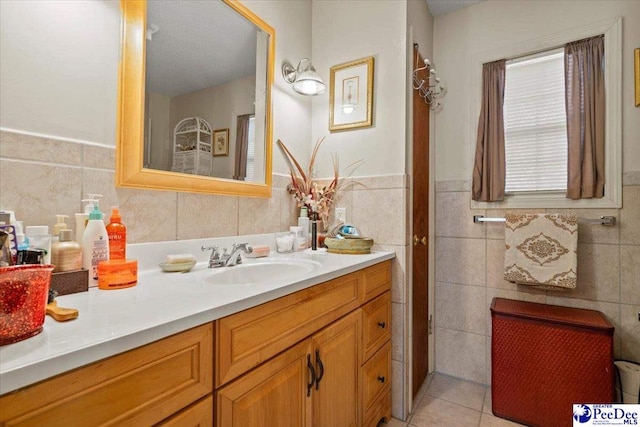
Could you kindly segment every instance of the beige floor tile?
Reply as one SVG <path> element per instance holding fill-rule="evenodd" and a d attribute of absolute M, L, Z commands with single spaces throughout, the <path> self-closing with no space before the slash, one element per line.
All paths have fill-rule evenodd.
<path fill-rule="evenodd" d="M 427 392 L 429 386 L 433 379 L 437 374 L 431 373 L 433 374 L 428 374 L 413 400 L 412 407 L 412 408 L 416 408 L 418 407 L 422 399 L 423 399 Z"/>
<path fill-rule="evenodd" d="M 482 412 L 488 414 L 492 414 L 492 401 L 491 388 L 487 388 L 485 395 Z"/>
<path fill-rule="evenodd" d="M 481 413 L 478 411 L 427 395 L 426 395 L 409 420 L 409 426 L 414 427 L 475 427 L 479 424 Z"/>
<path fill-rule="evenodd" d="M 480 423 L 480 427 L 505 427 L 520 426 L 522 425 L 505 419 L 499 418 L 487 413 L 483 413 L 481 417 Z"/>
<path fill-rule="evenodd" d="M 395 418 L 391 418 L 389 421 L 389 422 L 382 424 L 383 426 L 394 427 L 406 427 L 407 425 L 407 423 L 403 421 L 401 421 Z"/>
<path fill-rule="evenodd" d="M 427 391 L 428 395 L 434 397 L 464 406 L 477 411 L 482 411 L 486 387 L 480 384 L 467 381 L 440 374 L 436 374 L 431 382 Z"/>

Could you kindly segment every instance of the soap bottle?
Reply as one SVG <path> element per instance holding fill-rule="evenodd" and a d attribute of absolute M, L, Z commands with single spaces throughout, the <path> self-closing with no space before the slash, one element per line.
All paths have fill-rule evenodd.
<path fill-rule="evenodd" d="M 53 272 L 73 271 L 82 269 L 82 249 L 80 244 L 73 240 L 73 230 L 67 229 L 59 232 L 59 241 L 52 243 L 52 263 L 55 267 Z"/>
<path fill-rule="evenodd" d="M 56 223 L 53 228 L 53 233 L 52 241 L 55 242 L 59 240 L 59 238 L 60 232 L 69 228 L 66 222 L 68 215 L 64 215 L 58 214 L 56 216 Z"/>
<path fill-rule="evenodd" d="M 298 227 L 302 227 L 302 231 L 305 238 L 307 248 L 310 247 L 310 237 L 309 233 L 310 227 L 310 221 L 308 215 L 308 210 L 306 206 L 302 206 L 300 210 L 300 215 L 298 219 Z"/>
<path fill-rule="evenodd" d="M 89 220 L 89 216 L 94 207 L 99 201 L 98 199 L 81 199 L 82 203 L 86 203 L 84 207 L 84 213 L 75 213 L 76 227 L 76 243 L 82 244 L 85 229 L 87 224 Z"/>
<path fill-rule="evenodd" d="M 97 203 L 95 203 L 92 211 L 89 216 L 89 220 L 84 231 L 82 243 L 82 264 L 83 268 L 89 270 L 89 286 L 98 286 L 98 265 L 101 261 L 105 261 L 109 260 L 109 243 L 108 236 L 105 225 L 103 221 L 103 215 L 99 208 Z"/>
<path fill-rule="evenodd" d="M 127 236 L 126 231 L 126 226 L 121 221 L 121 217 L 118 206 L 113 206 L 109 223 L 106 227 L 109 241 L 109 260 L 126 260 L 126 240 Z"/>

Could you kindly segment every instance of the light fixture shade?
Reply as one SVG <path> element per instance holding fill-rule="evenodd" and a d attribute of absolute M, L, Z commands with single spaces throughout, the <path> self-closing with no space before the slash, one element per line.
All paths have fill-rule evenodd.
<path fill-rule="evenodd" d="M 312 96 L 324 93 L 326 89 L 326 86 L 320 77 L 316 73 L 315 69 L 308 58 L 302 58 L 295 69 L 287 60 L 282 64 L 282 72 L 284 80 L 293 86 L 294 91 L 302 95 Z"/>
<path fill-rule="evenodd" d="M 315 72 L 311 71 L 304 71 L 298 74 L 296 80 L 293 84 L 293 89 L 298 93 L 305 95 L 310 95 L 312 96 L 324 93 L 326 89 L 326 85 L 324 84 L 322 80 Z"/>

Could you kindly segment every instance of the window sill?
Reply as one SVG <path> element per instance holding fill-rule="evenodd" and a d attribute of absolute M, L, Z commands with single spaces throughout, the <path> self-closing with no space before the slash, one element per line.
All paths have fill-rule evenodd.
<path fill-rule="evenodd" d="M 507 209 L 524 208 L 535 209 L 546 208 L 569 209 L 586 209 L 609 208 L 622 208 L 621 197 L 605 197 L 597 199 L 585 199 L 575 200 L 567 199 L 564 193 L 536 193 L 506 195 L 504 201 L 498 202 L 480 202 L 471 200 L 471 209 Z"/>

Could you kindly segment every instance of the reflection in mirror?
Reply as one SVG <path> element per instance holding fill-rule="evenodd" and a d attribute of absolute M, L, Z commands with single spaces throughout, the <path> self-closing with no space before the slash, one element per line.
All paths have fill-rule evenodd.
<path fill-rule="evenodd" d="M 236 0 L 154 0 L 150 1 L 122 0 L 123 19 L 119 122 L 116 181 L 119 186 L 255 196 L 269 196 L 271 181 L 271 115 L 270 96 L 273 80 L 274 30 Z"/>
<path fill-rule="evenodd" d="M 264 109 L 256 120 L 256 105 L 264 103 L 264 88 L 266 84 L 266 60 L 268 39 L 260 29 L 221 1 L 181 1 L 150 1 L 147 8 L 144 142 L 145 146 L 144 164 L 147 168 L 255 182 L 264 182 L 264 167 L 260 167 L 264 161 L 264 149 L 256 149 L 256 145 L 264 144 Z"/>

